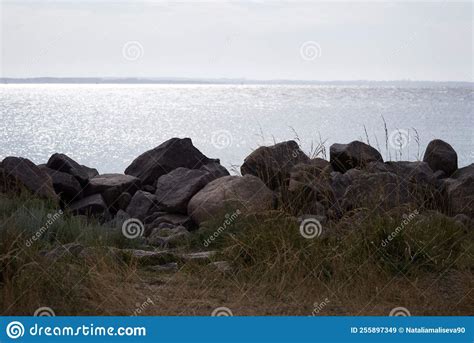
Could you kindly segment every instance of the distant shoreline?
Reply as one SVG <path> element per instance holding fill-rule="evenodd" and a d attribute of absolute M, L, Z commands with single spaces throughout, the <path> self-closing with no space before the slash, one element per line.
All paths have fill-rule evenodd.
<path fill-rule="evenodd" d="M 258 80 L 236 79 L 201 79 L 169 78 L 76 78 L 72 77 L 68 78 L 39 77 L 37 78 L 0 78 L 0 84 L 179 84 L 198 84 L 210 85 L 214 84 L 221 85 L 373 85 L 396 86 L 455 86 L 474 87 L 474 82 L 462 81 L 413 81 L 405 80 L 383 81 L 358 80 L 352 81 L 347 80 L 333 81 L 316 81 L 294 80 Z"/>

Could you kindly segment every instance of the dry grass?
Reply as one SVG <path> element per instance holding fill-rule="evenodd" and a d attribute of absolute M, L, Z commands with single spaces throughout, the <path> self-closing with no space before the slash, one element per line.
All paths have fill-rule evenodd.
<path fill-rule="evenodd" d="M 47 219 L 47 215 L 57 209 L 39 200 L 21 197 L 12 199 L 2 197 L 0 201 L 2 221 L 0 247 L 1 278 L 0 282 L 0 308 L 3 315 L 31 315 L 38 307 L 49 306 L 59 315 L 131 315 L 138 312 L 143 315 L 209 315 L 215 307 L 229 307 L 237 315 L 386 315 L 396 306 L 407 307 L 413 315 L 472 315 L 474 278 L 472 262 L 474 233 L 444 215 L 431 213 L 421 214 L 412 221 L 384 248 L 380 243 L 402 223 L 402 211 L 369 216 L 365 211 L 355 211 L 335 223 L 324 224 L 322 236 L 309 239 L 302 237 L 295 218 L 278 211 L 240 218 L 214 241 L 208 249 L 221 252 L 214 258 L 231 262 L 232 271 L 223 274 L 206 264 L 190 263 L 180 265 L 177 273 L 152 272 L 131 260 L 125 261 L 99 250 L 85 259 L 68 256 L 52 261 L 44 257 L 43 251 L 65 243 L 78 242 L 86 246 L 134 247 L 135 242 L 123 239 L 120 233 L 66 214 L 58 220 L 29 248 L 24 243 Z M 208 223 L 194 234 L 186 250 L 204 250 L 202 240 L 213 232 L 219 223 Z"/>

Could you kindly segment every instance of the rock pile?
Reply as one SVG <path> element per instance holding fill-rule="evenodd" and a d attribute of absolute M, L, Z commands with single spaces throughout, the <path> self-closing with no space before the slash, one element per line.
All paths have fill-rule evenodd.
<path fill-rule="evenodd" d="M 99 174 L 97 170 L 80 164 L 64 154 L 53 154 L 45 165 L 37 165 L 25 158 L 7 157 L 0 164 L 0 192 L 19 192 L 26 191 L 59 203 L 61 207 L 79 215 L 93 216 L 112 225 L 121 226 L 124 221 L 132 218 L 143 223 L 143 232 L 150 244 L 172 246 L 206 221 L 210 221 L 237 209 L 243 214 L 269 211 L 278 206 L 294 215 L 317 215 L 329 220 L 337 220 L 349 211 L 364 208 L 373 212 L 386 211 L 399 206 L 412 204 L 419 207 L 434 209 L 452 216 L 459 215 L 466 217 L 469 223 L 474 216 L 474 164 L 458 169 L 456 152 L 449 144 L 440 140 L 434 140 L 428 145 L 422 162 L 384 162 L 379 152 L 367 144 L 357 141 L 346 144 L 335 144 L 330 147 L 330 160 L 308 157 L 293 140 L 267 147 L 260 147 L 248 156 L 241 167 L 241 176 L 231 176 L 217 159 L 208 158 L 193 146 L 191 139 L 173 138 L 137 157 L 122 174 Z"/>

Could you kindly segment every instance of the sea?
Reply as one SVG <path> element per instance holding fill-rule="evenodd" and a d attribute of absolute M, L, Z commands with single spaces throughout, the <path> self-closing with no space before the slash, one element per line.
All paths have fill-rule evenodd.
<path fill-rule="evenodd" d="M 329 146 L 334 143 L 348 143 L 354 140 L 361 140 L 377 148 L 386 160 L 420 160 L 429 141 L 436 138 L 446 140 L 457 152 L 460 167 L 474 162 L 474 139 L 473 88 L 471 84 L 456 86 L 435 83 L 428 85 L 369 85 L 256 84 L 0 84 L 0 157 L 19 156 L 28 158 L 37 164 L 45 163 L 54 152 L 65 153 L 80 163 L 97 168 L 100 173 L 123 172 L 135 157 L 173 137 L 189 137 L 206 156 L 216 158 L 233 173 L 237 173 L 245 157 L 260 146 L 288 140 L 296 140 L 307 155 L 329 158 Z"/>

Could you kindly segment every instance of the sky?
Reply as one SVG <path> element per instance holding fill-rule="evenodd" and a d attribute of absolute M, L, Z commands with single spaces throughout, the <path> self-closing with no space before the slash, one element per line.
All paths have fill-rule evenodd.
<path fill-rule="evenodd" d="M 1 1 L 0 47 L 1 51 L 0 76 L 17 78 L 34 77 L 169 77 L 213 79 L 218 78 L 242 78 L 260 80 L 286 79 L 291 80 L 404 80 L 473 81 L 473 4 L 469 2 L 438 1 L 434 2 L 382 1 L 359 2 L 283 1 L 103 1 L 25 1 Z"/>

